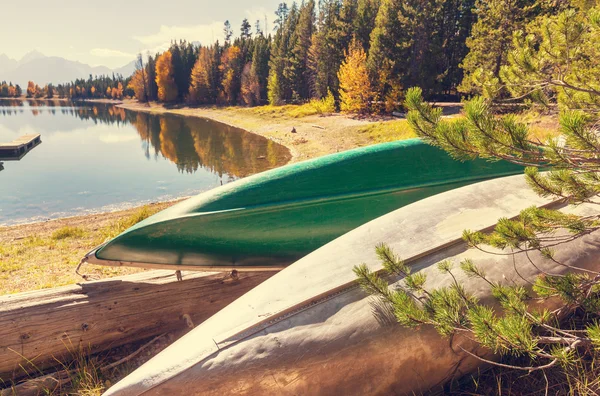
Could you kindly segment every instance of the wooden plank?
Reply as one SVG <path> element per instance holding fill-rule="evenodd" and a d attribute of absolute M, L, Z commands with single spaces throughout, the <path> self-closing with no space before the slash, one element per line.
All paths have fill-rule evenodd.
<path fill-rule="evenodd" d="M 26 154 L 31 150 L 41 143 L 41 139 L 39 134 L 29 134 L 20 137 L 9 143 L 0 143 L 0 160 L 19 160 Z"/>
<path fill-rule="evenodd" d="M 177 281 L 173 271 L 150 271 L 123 277 L 87 282 L 65 287 L 0 296 L 0 379 L 6 382 L 20 378 L 29 373 L 39 373 L 39 369 L 56 365 L 56 360 L 67 361 L 80 346 L 94 353 L 166 332 L 184 330 L 190 323 L 199 324 L 240 296 L 273 275 L 275 272 L 249 272 L 239 273 L 237 279 L 228 278 L 222 273 L 193 272 L 183 274 L 183 281 Z"/>

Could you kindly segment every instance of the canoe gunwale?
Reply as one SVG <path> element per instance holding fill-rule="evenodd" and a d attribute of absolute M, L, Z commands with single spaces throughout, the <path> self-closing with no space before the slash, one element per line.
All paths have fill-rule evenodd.
<path fill-rule="evenodd" d="M 230 272 L 234 271 L 243 272 L 277 272 L 287 267 L 287 265 L 271 266 L 248 266 L 222 265 L 218 266 L 210 265 L 196 265 L 174 264 L 159 264 L 139 262 L 135 262 L 100 259 L 96 257 L 96 250 L 95 250 L 87 254 L 82 260 L 82 264 L 85 263 L 96 265 L 119 267 L 131 267 L 156 270 L 171 270 L 178 271 L 182 270 L 186 271 L 213 272 Z"/>

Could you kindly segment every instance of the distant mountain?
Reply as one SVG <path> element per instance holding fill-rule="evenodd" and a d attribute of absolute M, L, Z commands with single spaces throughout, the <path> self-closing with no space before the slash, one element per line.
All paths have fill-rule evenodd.
<path fill-rule="evenodd" d="M 131 76 L 136 69 L 135 65 L 136 61 L 134 60 L 124 66 L 114 70 L 115 74 L 120 74 L 124 77 L 128 77 Z"/>
<path fill-rule="evenodd" d="M 8 57 L 4 54 L 0 54 L 0 81 L 4 80 L 13 82 L 25 87 L 30 80 L 41 86 L 50 83 L 57 84 L 69 82 L 79 78 L 86 78 L 90 75 L 105 75 L 120 74 L 126 77 L 130 76 L 135 69 L 135 62 L 133 61 L 120 68 L 112 70 L 104 66 L 100 66 L 94 67 L 80 62 L 68 60 L 60 57 L 46 56 L 38 51 L 32 51 L 24 56 L 21 60 L 17 61 Z"/>
<path fill-rule="evenodd" d="M 0 76 L 7 72 L 15 69 L 18 65 L 18 61 L 15 60 L 10 58 L 4 54 L 0 54 Z M 0 77 L 1 80 L 3 78 L 1 77 Z"/>
<path fill-rule="evenodd" d="M 23 65 L 32 61 L 46 57 L 44 54 L 36 50 L 33 50 L 24 55 L 18 62 L 18 65 Z"/>

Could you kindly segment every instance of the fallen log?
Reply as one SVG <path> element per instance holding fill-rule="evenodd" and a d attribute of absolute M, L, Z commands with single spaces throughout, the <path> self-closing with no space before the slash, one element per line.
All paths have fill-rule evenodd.
<path fill-rule="evenodd" d="M 177 281 L 174 271 L 149 271 L 133 275 L 97 281 L 85 282 L 71 286 L 0 296 L 0 384 L 8 385 L 13 381 L 32 374 L 39 375 L 41 370 L 69 360 L 81 349 L 91 354 L 172 331 L 179 331 L 201 323 L 244 293 L 272 276 L 274 272 L 244 272 L 233 278 L 226 278 L 223 273 L 192 272 L 183 274 L 183 281 Z"/>

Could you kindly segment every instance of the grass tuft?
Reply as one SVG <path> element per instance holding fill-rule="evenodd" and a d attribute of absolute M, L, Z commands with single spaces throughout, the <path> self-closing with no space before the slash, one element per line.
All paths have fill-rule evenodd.
<path fill-rule="evenodd" d="M 148 206 L 144 206 L 129 216 L 119 220 L 100 231 L 103 239 L 102 242 L 115 237 L 123 232 L 129 228 L 142 221 L 154 214 L 157 210 L 151 210 Z"/>
<path fill-rule="evenodd" d="M 69 238 L 80 237 L 84 237 L 85 231 L 78 227 L 66 226 L 59 229 L 52 233 L 51 239 L 56 240 L 61 240 Z"/>

